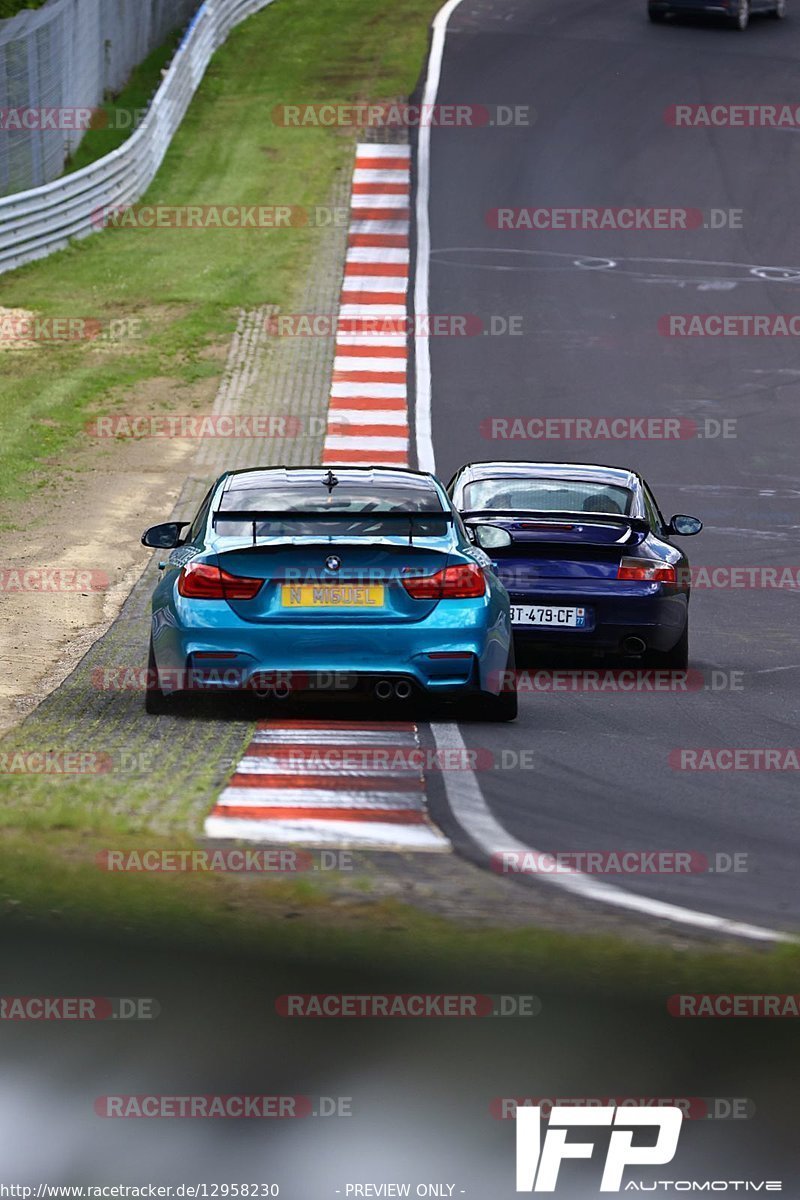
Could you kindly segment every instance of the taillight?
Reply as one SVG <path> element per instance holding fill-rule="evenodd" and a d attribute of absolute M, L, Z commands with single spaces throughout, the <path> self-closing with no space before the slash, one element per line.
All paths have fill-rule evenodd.
<path fill-rule="evenodd" d="M 672 565 L 633 558 L 622 558 L 618 570 L 618 580 L 672 583 L 676 583 L 676 568 Z"/>
<path fill-rule="evenodd" d="M 178 583 L 178 591 L 184 597 L 198 599 L 249 600 L 256 596 L 264 581 L 260 579 L 234 576 L 214 565 L 203 563 L 190 563 L 182 569 Z"/>
<path fill-rule="evenodd" d="M 401 581 L 410 596 L 415 599 L 441 599 L 450 598 L 455 599 L 478 598 L 484 595 L 486 590 L 486 578 L 481 568 L 474 564 L 465 564 L 458 566 L 448 567 L 432 575 L 412 577 Z"/>

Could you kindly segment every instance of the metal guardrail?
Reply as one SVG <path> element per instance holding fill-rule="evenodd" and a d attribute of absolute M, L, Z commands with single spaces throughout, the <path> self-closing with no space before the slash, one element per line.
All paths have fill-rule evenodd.
<path fill-rule="evenodd" d="M 236 25 L 274 0 L 206 0 L 194 18 L 142 122 L 126 142 L 110 154 L 83 169 L 38 188 L 0 198 L 0 274 L 66 247 L 71 239 L 86 237 L 102 228 L 102 214 L 132 206 L 145 193 L 156 174 L 214 53 Z"/>

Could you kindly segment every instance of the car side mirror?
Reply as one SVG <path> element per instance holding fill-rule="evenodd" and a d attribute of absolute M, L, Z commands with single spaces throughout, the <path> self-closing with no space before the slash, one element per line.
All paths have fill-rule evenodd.
<path fill-rule="evenodd" d="M 509 547 L 513 540 L 509 532 L 505 529 L 499 526 L 488 524 L 476 524 L 467 527 L 472 535 L 472 539 L 477 546 L 486 551 Z"/>
<path fill-rule="evenodd" d="M 182 545 L 184 540 L 181 536 L 181 532 L 190 522 L 169 522 L 156 525 L 146 530 L 141 539 L 142 544 L 151 548 L 164 549 L 171 549 Z"/>
<path fill-rule="evenodd" d="M 700 533 L 703 528 L 703 522 L 699 519 L 690 515 L 680 514 L 672 515 L 668 528 L 668 533 L 680 536 L 691 536 Z"/>

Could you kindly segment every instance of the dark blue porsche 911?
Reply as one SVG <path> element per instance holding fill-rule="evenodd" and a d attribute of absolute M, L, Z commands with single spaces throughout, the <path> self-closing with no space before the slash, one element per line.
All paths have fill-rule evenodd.
<path fill-rule="evenodd" d="M 648 12 L 651 22 L 663 22 L 668 16 L 693 15 L 707 15 L 721 17 L 736 29 L 743 31 L 747 29 L 752 14 L 767 14 L 780 19 L 786 16 L 786 0 L 648 0 Z"/>
<path fill-rule="evenodd" d="M 690 579 L 688 559 L 671 538 L 700 533 L 702 521 L 679 513 L 666 522 L 647 483 L 632 470 L 597 465 L 499 461 L 470 464 L 459 470 L 447 488 L 475 542 L 489 554 L 510 595 L 512 624 L 518 646 L 533 644 L 617 654 L 642 660 L 649 666 L 684 670 L 688 664 Z"/>

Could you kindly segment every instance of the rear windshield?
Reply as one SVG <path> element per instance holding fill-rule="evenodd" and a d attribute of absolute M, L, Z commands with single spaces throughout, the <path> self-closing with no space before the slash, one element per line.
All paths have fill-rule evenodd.
<path fill-rule="evenodd" d="M 284 514 L 321 513 L 341 514 L 341 519 L 290 518 L 256 522 L 256 537 L 345 536 L 389 536 L 408 537 L 413 527 L 413 537 L 442 536 L 447 532 L 447 522 L 433 518 L 413 518 L 415 513 L 445 512 L 438 493 L 423 481 L 402 479 L 388 484 L 339 475 L 337 484 L 331 488 L 325 485 L 323 472 L 318 472 L 313 480 L 284 481 L 273 487 L 264 487 L 263 476 L 238 477 L 225 492 L 219 511 L 270 511 Z M 253 522 L 219 521 L 216 532 L 222 536 L 247 536 L 253 533 Z M 384 514 L 399 514 L 396 519 L 384 519 Z"/>
<path fill-rule="evenodd" d="M 619 486 L 595 482 L 569 481 L 527 477 L 515 479 L 485 479 L 466 485 L 464 507 L 468 510 L 517 510 L 541 512 L 602 513 L 613 515 L 629 515 L 634 495 L 630 490 Z"/>

